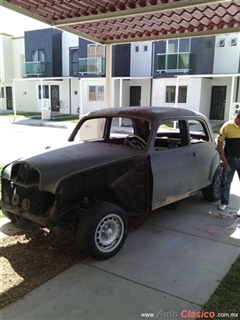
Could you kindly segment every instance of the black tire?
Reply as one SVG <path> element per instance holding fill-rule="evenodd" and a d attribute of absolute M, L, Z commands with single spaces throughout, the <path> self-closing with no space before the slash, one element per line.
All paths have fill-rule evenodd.
<path fill-rule="evenodd" d="M 122 247 L 124 243 L 127 236 L 128 230 L 128 221 L 126 213 L 122 209 L 116 205 L 110 203 L 102 202 L 95 205 L 88 210 L 83 217 L 79 223 L 77 234 L 77 242 L 82 252 L 83 253 L 92 257 L 99 260 L 104 260 L 110 258 L 116 254 Z"/>
<path fill-rule="evenodd" d="M 16 222 L 16 215 L 10 212 L 5 210 L 6 209 L 2 209 L 2 211 L 5 217 L 7 218 L 12 222 Z"/>
<path fill-rule="evenodd" d="M 222 182 L 222 171 L 220 167 L 218 167 L 215 172 L 214 176 L 213 177 L 212 184 L 209 186 L 203 189 L 202 192 L 204 199 L 211 202 L 215 202 L 219 200 L 221 198 Z"/>

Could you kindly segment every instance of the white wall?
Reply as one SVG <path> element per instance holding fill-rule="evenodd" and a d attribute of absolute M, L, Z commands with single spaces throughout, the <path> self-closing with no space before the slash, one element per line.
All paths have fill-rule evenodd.
<path fill-rule="evenodd" d="M 36 82 L 34 81 L 15 81 L 15 85 L 16 109 L 18 111 L 22 111 L 35 112 L 39 110 L 37 110 L 36 95 L 37 95 L 36 88 Z"/>
<path fill-rule="evenodd" d="M 174 107 L 174 103 L 167 103 L 165 102 L 166 92 L 166 86 L 176 86 L 176 79 L 170 78 L 166 79 L 153 79 L 152 92 L 152 106 L 157 106 Z M 180 86 L 182 83 L 181 81 Z"/>
<path fill-rule="evenodd" d="M 4 98 L 0 98 L 0 112 L 2 110 L 6 110 L 6 99 Z"/>
<path fill-rule="evenodd" d="M 0 79 L 1 77 L 0 82 L 4 82 L 5 80 L 5 75 L 4 58 L 4 46 L 5 36 L 2 34 L 0 34 Z"/>
<path fill-rule="evenodd" d="M 25 61 L 25 52 L 24 37 L 20 37 L 18 38 L 13 38 L 12 41 L 13 62 L 13 78 L 18 79 L 23 77 L 24 75 L 24 69 L 23 64 Z"/>
<path fill-rule="evenodd" d="M 74 35 L 67 32 L 63 32 L 62 35 L 62 68 L 63 76 L 69 76 L 69 60 L 70 62 L 69 55 L 69 48 L 74 47 L 78 47 L 79 36 Z"/>
<path fill-rule="evenodd" d="M 129 82 L 129 99 L 128 106 L 130 103 L 130 87 L 133 86 L 141 86 L 141 101 L 140 105 L 143 106 L 150 106 L 150 95 L 151 79 L 131 79 Z"/>
<path fill-rule="evenodd" d="M 151 75 L 151 71 L 152 51 L 152 44 L 151 40 L 146 42 L 136 42 L 131 44 L 131 50 L 130 71 L 130 76 L 133 77 L 150 77 Z M 144 51 L 144 46 L 147 46 L 147 51 Z M 138 47 L 139 51 L 137 53 L 136 51 L 136 47 Z"/>
<path fill-rule="evenodd" d="M 130 86 L 129 81 L 125 80 L 124 82 L 123 80 L 122 91 L 122 106 L 129 106 L 130 100 Z"/>
<path fill-rule="evenodd" d="M 186 103 L 178 103 L 178 107 L 186 108 L 189 109 L 200 112 L 209 117 L 210 112 L 211 92 L 211 82 L 205 79 L 197 78 L 180 78 L 178 84 L 180 86 L 187 86 L 187 99 Z M 165 103 L 166 90 L 166 86 L 176 86 L 176 79 L 170 78 L 168 79 L 153 79 L 152 102 L 152 106 L 175 107 L 175 103 Z"/>
<path fill-rule="evenodd" d="M 211 79 L 199 78 L 190 78 L 188 84 L 188 92 L 186 108 L 196 111 L 200 112 L 209 118 L 210 114 L 211 103 L 212 85 L 212 81 Z"/>
<path fill-rule="evenodd" d="M 193 79 L 187 79 L 187 81 L 184 79 L 180 79 L 179 82 L 179 86 L 183 85 L 187 85 L 187 102 L 183 107 L 196 111 L 200 111 L 200 104 L 202 83 L 202 79 L 200 78 L 195 78 Z"/>
<path fill-rule="evenodd" d="M 47 80 L 43 80 L 42 84 L 45 86 L 48 85 L 49 87 L 49 99 L 45 99 L 51 109 L 51 85 L 59 85 L 59 97 L 61 104 L 60 113 L 71 114 L 77 114 L 77 109 L 80 108 L 81 102 L 82 100 L 82 114 L 85 114 L 89 112 L 98 109 L 106 108 L 105 101 L 89 101 L 89 97 L 88 94 L 90 85 L 103 86 L 105 87 L 105 78 L 93 78 L 78 80 L 78 78 L 66 78 L 61 81 Z M 41 85 L 41 81 L 36 79 L 37 80 L 29 80 L 15 81 L 16 103 L 16 111 L 24 111 L 41 112 L 42 108 L 42 101 L 38 95 L 38 86 Z M 114 101 L 114 95 L 112 95 L 112 101 Z"/>
<path fill-rule="evenodd" d="M 41 112 L 42 108 L 42 99 L 39 99 L 39 94 L 38 87 L 41 83 L 41 81 L 36 79 L 26 79 L 24 80 L 15 80 L 14 82 L 16 102 L 16 110 L 18 111 Z M 68 83 L 68 79 L 61 81 L 56 81 L 44 80 L 42 83 L 45 86 L 49 86 L 49 99 L 44 99 L 51 109 L 51 85 L 58 85 L 60 94 L 61 106 L 61 113 L 70 113 L 69 94 Z M 14 104 L 14 99 L 13 102 Z"/>
<path fill-rule="evenodd" d="M 113 79 L 112 82 L 112 88 L 111 92 L 112 96 L 112 104 L 111 102 L 112 107 L 119 107 L 120 105 L 120 79 Z"/>
<path fill-rule="evenodd" d="M 232 34 L 225 34 L 216 36 L 215 47 L 214 61 L 213 72 L 214 74 L 221 73 L 238 73 L 239 68 L 240 38 L 240 34 L 234 33 L 230 33 Z M 237 42 L 236 46 L 231 46 L 231 40 L 233 39 L 236 38 Z M 225 45 L 222 47 L 218 46 L 221 40 L 225 40 Z"/>
<path fill-rule="evenodd" d="M 122 102 L 121 106 L 129 106 L 130 104 L 130 87 L 133 86 L 140 86 L 141 88 L 141 106 L 150 106 L 150 95 L 151 79 L 144 79 L 138 78 L 140 79 L 123 79 L 122 82 Z M 113 96 L 113 107 L 119 107 L 120 105 L 120 81 L 119 79 L 115 79 L 113 83 L 113 88 L 112 92 Z"/>
<path fill-rule="evenodd" d="M 55 85 L 59 86 L 59 99 L 61 102 L 61 106 L 60 111 L 61 113 L 70 114 L 70 94 L 69 89 L 71 86 L 69 88 L 69 79 L 67 78 L 68 79 L 64 79 L 61 81 L 47 80 L 43 80 L 42 83 L 45 86 L 49 86 L 49 99 L 45 99 L 51 111 L 51 85 Z M 37 111 L 41 113 L 42 107 L 42 99 L 39 99 L 38 92 L 38 86 L 42 84 L 40 80 L 36 80 L 35 82 L 34 80 L 35 86 L 35 99 L 37 106 Z"/>
<path fill-rule="evenodd" d="M 47 80 L 43 80 L 42 83 L 45 86 L 49 86 L 49 99 L 45 99 L 46 102 L 51 110 L 51 85 L 59 85 L 59 98 L 61 102 L 60 113 L 70 114 L 71 113 L 76 114 L 79 106 L 79 83 L 78 79 L 70 79 L 68 78 L 61 81 Z M 41 85 L 41 81 L 39 80 L 28 79 L 20 81 L 16 80 L 15 82 L 16 102 L 16 111 L 24 111 L 41 112 L 42 108 L 42 99 L 39 99 L 38 90 L 38 86 Z M 74 91 L 78 91 L 76 95 Z"/>
<path fill-rule="evenodd" d="M 80 108 L 80 102 L 81 94 L 79 85 L 80 81 L 79 82 L 78 78 L 75 78 L 71 79 L 71 113 L 72 114 L 77 114 L 78 108 Z"/>
<path fill-rule="evenodd" d="M 0 66 L 1 75 L 0 73 L 1 81 L 2 83 L 11 81 L 11 78 L 12 80 L 14 76 L 13 67 L 13 59 L 12 40 L 12 36 L 10 35 L 0 34 Z"/>
<path fill-rule="evenodd" d="M 60 84 L 59 83 L 59 82 L 54 83 L 55 85 L 59 85 L 59 98 L 61 102 L 61 106 L 60 111 L 62 113 L 69 114 L 70 112 L 70 90 L 71 86 L 69 86 L 70 82 L 69 83 L 69 79 L 65 79 L 61 81 L 60 80 Z"/>
<path fill-rule="evenodd" d="M 210 118 L 211 101 L 212 89 L 212 80 L 210 79 L 204 79 L 204 77 L 201 81 L 201 90 L 199 100 L 199 111 L 205 115 L 206 117 Z"/>
<path fill-rule="evenodd" d="M 105 101 L 89 101 L 88 96 L 88 86 L 92 85 L 101 86 L 105 86 L 105 78 L 86 78 L 79 81 L 79 91 L 80 93 L 79 102 L 82 98 L 82 114 L 85 114 L 92 111 L 98 109 L 106 108 Z M 131 79 L 125 80 L 123 78 L 122 85 L 122 106 L 130 106 L 130 86 L 141 86 L 141 106 L 150 106 L 150 93 L 151 79 Z M 120 81 L 121 80 L 117 79 L 112 80 L 111 101 L 111 107 L 120 107 Z"/>
<path fill-rule="evenodd" d="M 81 80 L 83 81 L 79 81 L 79 90 L 81 95 L 80 99 L 82 100 L 82 115 L 98 109 L 101 109 L 106 107 L 106 103 L 105 102 L 106 98 L 105 97 L 104 101 L 89 101 L 89 96 L 88 94 L 89 90 L 89 86 L 93 85 L 94 86 L 104 86 L 105 88 L 105 78 L 85 78 Z M 106 89 L 105 91 L 105 96 L 106 94 Z"/>
<path fill-rule="evenodd" d="M 14 78 L 22 78 L 23 74 L 24 50 L 24 37 L 14 38 L 10 35 L 0 34 L 0 73 L 1 85 L 4 89 L 4 97 L 0 99 L 0 109 L 5 111 L 7 107 L 6 104 L 6 87 L 12 87 Z M 22 98 L 21 96 L 19 104 L 23 105 L 22 104 Z"/>

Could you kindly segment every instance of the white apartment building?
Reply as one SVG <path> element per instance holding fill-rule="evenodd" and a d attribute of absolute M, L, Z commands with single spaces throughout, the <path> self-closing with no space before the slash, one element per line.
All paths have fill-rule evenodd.
<path fill-rule="evenodd" d="M 239 82 L 240 35 L 236 34 L 231 34 L 212 37 L 185 39 L 175 39 L 167 41 L 151 42 L 137 42 L 125 46 L 123 52 L 127 51 L 127 55 L 120 59 L 120 68 L 125 64 L 129 64 L 129 69 L 124 76 L 113 76 L 111 80 L 111 106 L 116 107 L 136 105 L 145 106 L 171 106 L 188 108 L 201 112 L 211 119 L 225 121 L 232 117 L 240 105 Z M 85 114 L 96 109 L 100 109 L 106 106 L 105 88 L 106 84 L 106 78 L 87 71 L 79 75 L 79 50 L 86 51 L 83 55 L 88 61 L 88 68 L 93 68 L 89 54 L 95 45 L 95 53 L 100 45 L 88 43 L 80 48 L 78 36 L 63 32 L 61 36 L 61 46 L 54 54 L 59 56 L 61 63 L 59 75 L 42 76 L 39 74 L 32 77 L 26 77 L 25 68 L 31 66 L 31 61 L 26 61 L 26 50 L 30 51 L 24 38 L 16 38 L 4 34 L 0 35 L 1 53 L 0 69 L 1 73 L 0 110 L 10 110 L 14 107 L 17 112 L 24 111 L 40 112 L 44 110 L 46 118 L 50 118 L 51 111 L 55 111 L 67 114 Z M 38 53 L 39 60 L 45 54 L 43 50 L 33 50 L 32 57 Z M 52 106 L 56 99 L 62 102 L 59 110 Z M 104 51 L 100 48 L 101 54 L 104 60 Z"/>

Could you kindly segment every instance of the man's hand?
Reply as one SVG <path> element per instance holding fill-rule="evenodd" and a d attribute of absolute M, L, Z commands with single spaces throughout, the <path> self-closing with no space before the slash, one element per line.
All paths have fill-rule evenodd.
<path fill-rule="evenodd" d="M 226 159 L 224 155 L 225 160 L 224 158 L 223 160 L 221 159 L 220 161 L 221 167 L 226 168 L 227 168 L 228 164 Z"/>

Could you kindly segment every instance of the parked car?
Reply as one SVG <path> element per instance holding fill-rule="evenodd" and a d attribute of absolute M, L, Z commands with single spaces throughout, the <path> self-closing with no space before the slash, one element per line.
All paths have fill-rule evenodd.
<path fill-rule="evenodd" d="M 156 209 L 192 195 L 201 189 L 205 200 L 218 201 L 221 193 L 221 175 L 220 162 L 211 127 L 207 118 L 199 113 L 186 109 L 163 107 L 128 107 L 97 110 L 83 117 L 76 126 L 67 142 L 59 148 L 49 148 L 34 156 L 18 160 L 8 165 L 3 169 L 1 178 L 2 188 L 2 210 L 6 217 L 17 222 L 19 226 L 35 223 L 40 227 L 60 226 L 73 229 L 82 252 L 97 259 L 106 259 L 115 255 L 124 244 L 128 231 L 128 217 L 142 215 Z"/>

